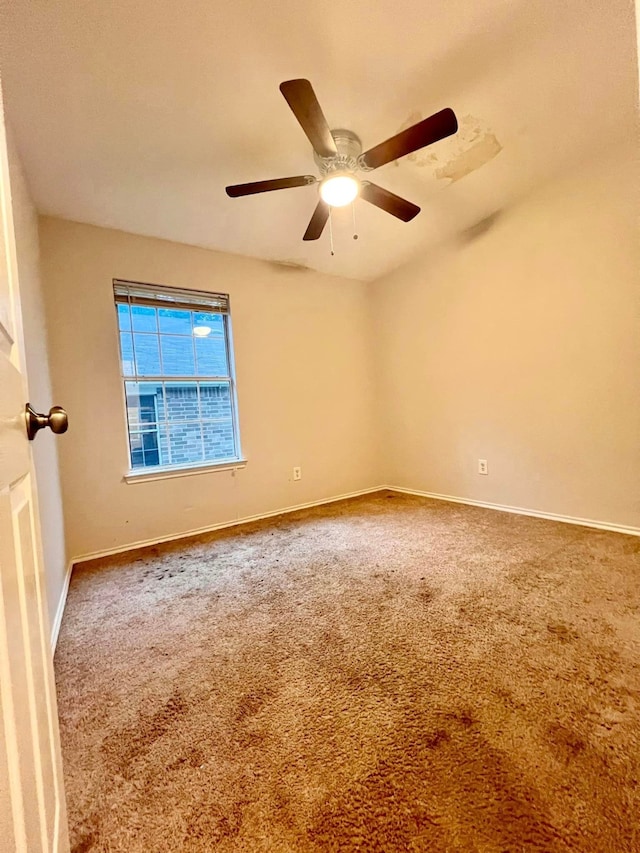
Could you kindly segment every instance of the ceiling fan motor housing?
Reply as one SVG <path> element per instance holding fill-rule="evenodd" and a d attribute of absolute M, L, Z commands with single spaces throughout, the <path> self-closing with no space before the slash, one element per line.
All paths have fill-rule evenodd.
<path fill-rule="evenodd" d="M 314 158 L 323 178 L 334 173 L 355 173 L 360 167 L 359 158 L 362 152 L 362 144 L 357 134 L 345 129 L 331 130 L 338 154 L 330 157 L 322 157 L 314 151 Z"/>

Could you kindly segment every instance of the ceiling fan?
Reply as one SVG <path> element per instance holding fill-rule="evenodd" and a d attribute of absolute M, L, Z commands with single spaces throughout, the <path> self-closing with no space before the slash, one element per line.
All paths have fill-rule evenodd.
<path fill-rule="evenodd" d="M 306 241 L 319 239 L 330 215 L 330 208 L 348 205 L 358 196 L 405 222 L 412 220 L 421 210 L 418 206 L 375 184 L 357 177 L 357 171 L 368 172 L 449 136 L 458 130 L 457 120 L 453 110 L 446 108 L 408 128 L 363 153 L 361 141 L 355 133 L 346 129 L 330 130 L 310 82 L 304 78 L 282 82 L 279 88 L 313 147 L 315 160 L 321 175 L 320 179 L 310 175 L 306 175 L 227 186 L 226 193 L 232 198 L 259 193 L 320 183 L 320 198 L 303 237 Z"/>

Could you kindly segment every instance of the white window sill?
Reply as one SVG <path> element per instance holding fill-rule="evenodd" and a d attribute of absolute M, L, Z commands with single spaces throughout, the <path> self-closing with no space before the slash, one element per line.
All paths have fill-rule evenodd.
<path fill-rule="evenodd" d="M 245 467 L 247 463 L 246 459 L 239 459 L 237 460 L 225 461 L 218 463 L 210 463 L 179 468 L 157 467 L 153 469 L 148 469 L 140 471 L 130 471 L 123 476 L 124 481 L 130 484 L 158 480 L 169 479 L 177 477 L 189 476 L 220 471 L 241 469 Z"/>

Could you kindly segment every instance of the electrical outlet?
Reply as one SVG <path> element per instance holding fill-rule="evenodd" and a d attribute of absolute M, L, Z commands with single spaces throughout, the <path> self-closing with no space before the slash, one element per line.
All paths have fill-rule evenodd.
<path fill-rule="evenodd" d="M 488 475 L 488 467 L 487 460 L 479 459 L 478 462 L 478 473 L 482 475 Z"/>
<path fill-rule="evenodd" d="M 302 474 L 301 467 L 297 466 L 293 468 L 293 481 L 297 481 L 301 480 Z"/>

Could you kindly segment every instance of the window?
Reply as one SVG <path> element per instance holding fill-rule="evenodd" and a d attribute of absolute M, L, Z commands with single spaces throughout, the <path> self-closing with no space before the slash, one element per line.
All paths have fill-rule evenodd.
<path fill-rule="evenodd" d="M 122 378 L 125 392 L 131 467 L 133 472 L 215 465 L 236 461 L 240 458 L 230 327 L 228 295 L 174 289 L 115 280 L 114 289 L 119 331 Z"/>

